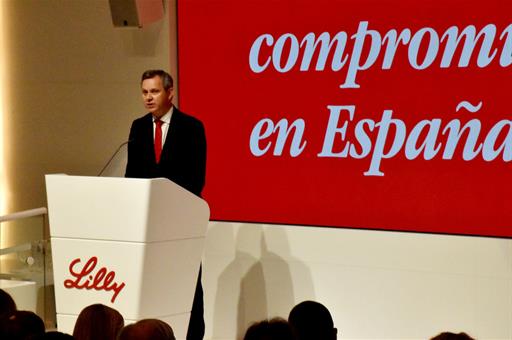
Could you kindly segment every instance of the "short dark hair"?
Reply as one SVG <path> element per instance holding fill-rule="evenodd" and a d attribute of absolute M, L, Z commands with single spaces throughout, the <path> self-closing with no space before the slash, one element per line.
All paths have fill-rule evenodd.
<path fill-rule="evenodd" d="M 132 324 L 128 325 L 123 328 L 119 334 L 117 339 L 122 340 L 150 339 L 157 340 L 176 340 L 173 331 L 170 325 L 161 320 L 157 319 L 144 319 Z"/>
<path fill-rule="evenodd" d="M 13 314 L 14 314 L 17 309 L 16 306 L 15 302 L 11 296 L 5 291 L 2 289 L 0 289 L 0 319 L 3 318 L 7 318 Z"/>
<path fill-rule="evenodd" d="M 301 340 L 307 340 L 314 339 L 323 340 L 336 339 L 337 330 L 334 326 L 332 317 L 328 309 L 319 302 L 306 300 L 296 305 L 289 314 L 288 321 L 295 332 L 298 339 Z"/>
<path fill-rule="evenodd" d="M 443 332 L 432 338 L 430 339 L 433 340 L 474 340 L 474 338 L 463 332 L 459 333 L 447 332 Z"/>
<path fill-rule="evenodd" d="M 168 90 L 173 87 L 173 79 L 170 74 L 162 70 L 156 69 L 158 70 L 146 70 L 142 75 L 141 80 L 141 84 L 144 80 L 154 78 L 155 76 L 159 76 L 162 80 L 163 86 L 165 90 Z"/>
<path fill-rule="evenodd" d="M 295 340 L 291 327 L 287 321 L 278 317 L 276 317 L 270 320 L 264 320 L 255 323 L 250 326 L 247 330 L 243 339 L 246 340 Z"/>
<path fill-rule="evenodd" d="M 54 331 L 51 331 L 47 332 L 42 336 L 36 339 L 41 340 L 75 340 L 75 338 L 71 335 L 62 332 Z"/>
<path fill-rule="evenodd" d="M 45 326 L 43 321 L 36 313 L 29 311 L 16 311 L 14 314 L 7 318 L 1 319 L 0 330 L 0 338 L 5 339 L 34 339 L 45 334 Z"/>

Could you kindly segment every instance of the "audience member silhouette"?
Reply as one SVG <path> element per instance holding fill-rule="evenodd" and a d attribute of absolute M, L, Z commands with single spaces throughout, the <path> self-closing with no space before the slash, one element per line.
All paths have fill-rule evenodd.
<path fill-rule="evenodd" d="M 270 320 L 265 320 L 252 324 L 247 330 L 244 337 L 244 340 L 295 340 L 293 332 L 288 322 L 281 318 L 274 318 Z"/>
<path fill-rule="evenodd" d="M 94 304 L 84 308 L 80 313 L 75 324 L 73 335 L 76 340 L 114 340 L 124 325 L 124 320 L 121 314 L 117 310 L 101 304 Z"/>
<path fill-rule="evenodd" d="M 476 340 L 464 332 L 459 333 L 445 332 L 443 332 L 432 338 L 430 339 L 433 340 Z"/>
<path fill-rule="evenodd" d="M 13 299 L 7 292 L 2 289 L 0 289 L 0 320 L 4 318 L 8 317 L 14 314 L 16 310 L 17 310 L 16 305 Z"/>
<path fill-rule="evenodd" d="M 334 326 L 333 320 L 329 311 L 325 306 L 320 303 L 312 301 L 303 301 L 295 306 L 290 312 L 288 320 L 298 340 L 335 340 L 337 337 L 337 330 Z"/>
<path fill-rule="evenodd" d="M 0 339 L 19 340 L 64 340 L 68 339 L 87 340 L 176 340 L 172 328 L 166 323 L 157 319 L 145 319 L 124 327 L 124 320 L 122 316 L 117 310 L 101 304 L 93 304 L 83 309 L 79 315 L 74 327 L 73 336 L 55 331 L 45 333 L 44 321 L 35 313 L 28 311 L 17 311 L 15 302 L 8 293 L 0 288 Z M 337 340 L 337 330 L 334 326 L 333 320 L 329 311 L 324 305 L 314 301 L 303 301 L 295 306 L 289 313 L 288 321 L 278 317 L 254 323 L 247 329 L 243 340 Z M 465 333 L 442 332 L 429 340 L 476 340 Z"/>
<path fill-rule="evenodd" d="M 36 339 L 45 334 L 45 326 L 43 320 L 36 314 L 30 311 L 15 311 L 12 315 L 1 320 L 0 329 L 0 339 L 19 340 L 27 340 Z"/>
<path fill-rule="evenodd" d="M 148 339 L 155 340 L 176 340 L 172 328 L 166 323 L 160 320 L 154 319 L 144 319 L 132 324 L 128 325 L 123 328 L 119 335 L 118 340 L 144 340 Z"/>
<path fill-rule="evenodd" d="M 56 331 L 49 331 L 51 332 L 47 332 L 42 336 L 37 338 L 37 340 L 73 340 L 74 338 L 73 336 L 68 334 Z"/>

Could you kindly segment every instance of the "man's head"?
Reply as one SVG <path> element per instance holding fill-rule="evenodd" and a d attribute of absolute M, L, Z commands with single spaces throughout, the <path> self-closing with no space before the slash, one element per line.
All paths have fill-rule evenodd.
<path fill-rule="evenodd" d="M 35 339 L 44 335 L 45 331 L 45 326 L 43 321 L 36 313 L 29 311 L 16 311 L 7 318 L 0 320 L 0 339 L 10 339 L 14 340 L 19 339 Z"/>
<path fill-rule="evenodd" d="M 132 340 L 141 339 L 164 340 L 176 340 L 172 328 L 166 323 L 160 320 L 156 319 L 144 319 L 132 324 L 128 325 L 123 328 L 120 333 L 118 337 L 119 340 Z"/>
<path fill-rule="evenodd" d="M 250 326 L 247 330 L 243 339 L 246 340 L 295 340 L 293 332 L 289 324 L 286 320 L 277 317 L 270 320 L 264 320 L 255 323 Z"/>
<path fill-rule="evenodd" d="M 474 338 L 463 332 L 459 333 L 447 332 L 443 332 L 432 338 L 430 339 L 433 340 L 474 340 Z"/>
<path fill-rule="evenodd" d="M 169 111 L 172 106 L 172 100 L 174 95 L 173 86 L 173 79 L 168 73 L 162 70 L 149 70 L 144 72 L 141 78 L 141 86 L 142 96 L 145 108 L 155 117 L 159 118 Z"/>
<path fill-rule="evenodd" d="M 13 299 L 7 292 L 2 289 L 0 289 L 0 319 L 7 318 L 16 312 L 17 308 L 15 303 Z"/>
<path fill-rule="evenodd" d="M 333 320 L 329 311 L 324 305 L 314 301 L 303 301 L 294 307 L 289 314 L 288 320 L 296 335 L 299 340 L 335 340 L 337 337 L 337 329 L 334 327 Z"/>

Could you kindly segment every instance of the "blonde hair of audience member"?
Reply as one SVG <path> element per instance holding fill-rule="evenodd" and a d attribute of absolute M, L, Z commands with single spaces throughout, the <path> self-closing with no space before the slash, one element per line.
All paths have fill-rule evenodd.
<path fill-rule="evenodd" d="M 73 337 L 77 340 L 115 340 L 119 332 L 124 325 L 124 320 L 121 314 L 117 310 L 101 304 L 94 304 L 84 308 L 80 313 L 75 324 L 73 332 Z"/>
<path fill-rule="evenodd" d="M 147 339 L 156 340 L 176 340 L 172 328 L 166 323 L 160 320 L 156 319 L 144 319 L 139 321 L 134 324 L 126 325 L 121 331 L 118 338 L 120 340 L 143 340 Z"/>

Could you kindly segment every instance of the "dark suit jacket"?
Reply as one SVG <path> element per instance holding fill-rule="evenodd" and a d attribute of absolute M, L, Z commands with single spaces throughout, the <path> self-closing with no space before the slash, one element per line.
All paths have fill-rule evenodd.
<path fill-rule="evenodd" d="M 150 178 L 165 177 L 200 197 L 205 181 L 206 155 L 206 139 L 203 124 L 197 119 L 179 111 L 175 107 L 172 114 L 168 132 L 162 151 L 160 163 L 156 163 L 155 159 L 152 115 L 149 113 L 133 122 L 130 131 L 128 147 L 128 160 L 125 177 L 140 178 Z"/>

